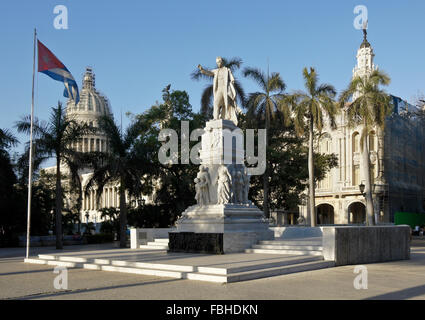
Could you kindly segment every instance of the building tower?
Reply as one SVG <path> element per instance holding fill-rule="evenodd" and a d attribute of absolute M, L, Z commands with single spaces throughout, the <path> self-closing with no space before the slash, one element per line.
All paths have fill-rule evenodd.
<path fill-rule="evenodd" d="M 357 57 L 357 64 L 353 70 L 353 78 L 358 77 L 366 77 L 370 75 L 373 71 L 378 69 L 378 67 L 374 65 L 373 61 L 375 55 L 371 46 L 367 39 L 367 31 L 365 27 L 363 30 L 364 37 L 359 49 L 358 48 L 356 59 Z M 358 99 L 358 93 L 353 94 L 353 100 Z"/>

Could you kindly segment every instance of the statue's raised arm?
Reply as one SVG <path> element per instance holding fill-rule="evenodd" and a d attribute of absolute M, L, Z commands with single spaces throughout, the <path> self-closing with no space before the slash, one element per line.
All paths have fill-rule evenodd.
<path fill-rule="evenodd" d="M 198 68 L 202 74 L 204 74 L 208 76 L 214 77 L 214 73 L 210 71 L 205 69 L 199 64 L 198 63 Z"/>

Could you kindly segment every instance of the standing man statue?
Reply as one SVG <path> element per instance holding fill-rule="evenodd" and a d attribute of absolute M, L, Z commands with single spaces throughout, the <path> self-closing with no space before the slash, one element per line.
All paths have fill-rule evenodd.
<path fill-rule="evenodd" d="M 234 78 L 230 69 L 224 66 L 223 61 L 221 57 L 217 57 L 216 61 L 218 68 L 211 70 L 206 70 L 200 65 L 198 65 L 200 72 L 208 76 L 214 77 L 213 89 L 214 99 L 214 120 L 219 119 L 225 119 L 233 121 L 235 125 L 237 125 L 236 108 L 236 92 L 234 84 Z"/>

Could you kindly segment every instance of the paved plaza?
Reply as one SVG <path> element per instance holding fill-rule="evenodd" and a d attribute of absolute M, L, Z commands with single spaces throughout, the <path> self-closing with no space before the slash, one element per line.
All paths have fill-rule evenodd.
<path fill-rule="evenodd" d="M 353 283 L 356 276 L 353 266 L 336 267 L 234 283 L 222 284 L 182 279 L 80 269 L 68 269 L 68 290 L 55 290 L 53 283 L 57 274 L 53 273 L 54 266 L 23 263 L 24 249 L 1 249 L 0 254 L 0 299 L 123 299 L 184 300 L 192 299 L 199 300 L 206 299 L 210 300 L 219 299 L 245 300 L 330 299 L 425 299 L 425 278 L 423 272 L 425 265 L 425 240 L 412 240 L 411 260 L 399 261 L 366 265 L 368 272 L 368 289 L 355 290 Z M 81 251 L 108 249 L 109 246 L 75 246 L 65 248 L 66 254 L 76 255 Z M 58 254 L 53 248 L 34 248 L 31 252 L 31 257 L 40 254 Z M 226 260 L 225 256 L 220 256 L 216 259 Z"/>

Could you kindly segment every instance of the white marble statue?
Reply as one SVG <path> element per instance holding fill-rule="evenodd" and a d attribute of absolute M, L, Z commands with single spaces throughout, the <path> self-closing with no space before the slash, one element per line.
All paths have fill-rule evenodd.
<path fill-rule="evenodd" d="M 230 174 L 226 166 L 223 165 L 219 167 L 218 172 L 218 182 L 217 180 L 218 186 L 217 192 L 218 200 L 218 204 L 226 204 L 230 202 L 231 200 L 231 186 L 232 182 L 231 179 L 232 179 Z"/>
<path fill-rule="evenodd" d="M 204 69 L 201 65 L 198 65 L 200 72 L 208 76 L 214 77 L 213 87 L 214 101 L 214 110 L 213 114 L 214 120 L 220 119 L 224 119 L 233 121 L 235 125 L 237 125 L 236 108 L 237 108 L 236 101 L 236 92 L 234 84 L 234 78 L 230 69 L 224 66 L 223 61 L 221 57 L 217 57 L 216 62 L 218 67 L 217 69 L 209 70 Z"/>
<path fill-rule="evenodd" d="M 210 204 L 210 200 L 209 189 L 211 184 L 209 175 L 208 170 L 209 169 L 202 165 L 200 167 L 200 171 L 198 172 L 197 177 L 194 181 L 195 181 L 195 185 L 196 193 L 195 198 L 199 206 L 203 206 L 208 205 Z"/>

